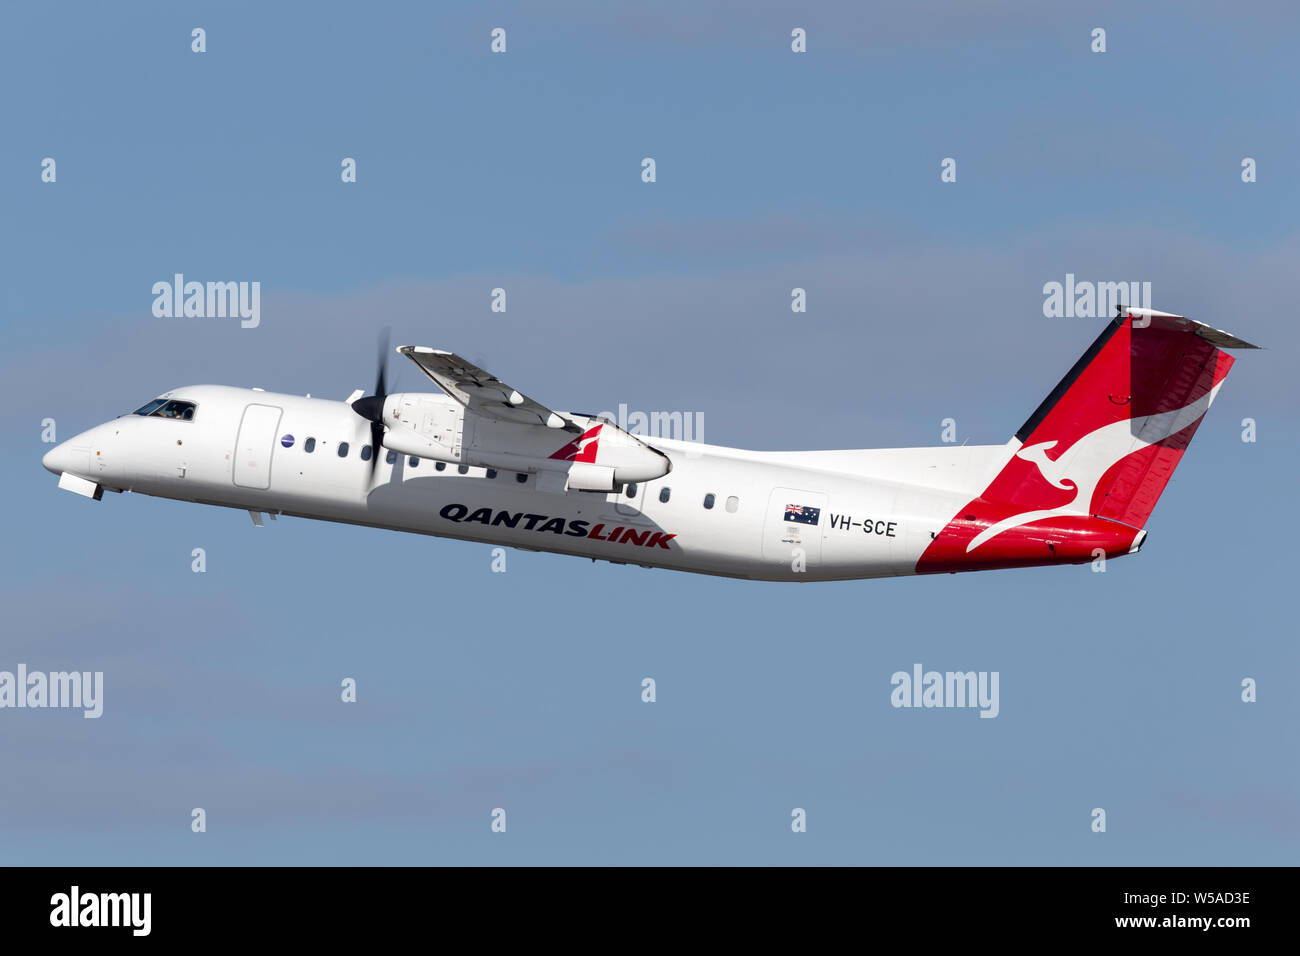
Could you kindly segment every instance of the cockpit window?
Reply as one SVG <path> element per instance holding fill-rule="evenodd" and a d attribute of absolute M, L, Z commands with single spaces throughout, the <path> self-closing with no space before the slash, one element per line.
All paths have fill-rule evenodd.
<path fill-rule="evenodd" d="M 194 403 L 173 400 L 169 402 L 154 415 L 162 417 L 188 421 L 193 419 L 196 407 Z"/>
<path fill-rule="evenodd" d="M 196 407 L 195 403 L 175 400 L 156 399 L 139 409 L 133 414 L 151 417 L 156 417 L 187 421 L 193 420 Z"/>

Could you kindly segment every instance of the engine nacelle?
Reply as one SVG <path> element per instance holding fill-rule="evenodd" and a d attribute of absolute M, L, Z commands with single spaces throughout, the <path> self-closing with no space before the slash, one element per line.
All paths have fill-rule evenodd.
<path fill-rule="evenodd" d="M 404 455 L 455 463 L 459 461 L 452 449 L 412 428 L 401 426 L 390 426 L 386 431 L 382 443 L 385 448 Z"/>
<path fill-rule="evenodd" d="M 535 473 L 565 472 L 569 490 L 610 492 L 620 485 L 653 480 L 667 474 L 673 465 L 667 455 L 633 437 L 610 422 L 576 417 L 568 432 L 523 421 L 517 423 L 507 420 L 516 394 L 498 390 L 496 420 L 466 414 L 464 407 L 444 396 L 422 393 L 397 393 L 386 396 L 381 417 L 386 430 L 382 446 L 396 453 L 450 463 Z M 537 417 L 532 411 L 520 415 Z"/>
<path fill-rule="evenodd" d="M 649 481 L 662 477 L 671 471 L 671 460 L 661 452 L 641 442 L 609 423 L 605 423 L 601 430 L 595 464 L 613 469 L 615 484 Z"/>

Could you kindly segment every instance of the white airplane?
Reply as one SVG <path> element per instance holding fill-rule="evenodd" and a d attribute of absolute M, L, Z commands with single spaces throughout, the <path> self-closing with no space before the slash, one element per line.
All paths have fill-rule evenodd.
<path fill-rule="evenodd" d="M 1010 441 L 1003 445 L 860 450 L 759 452 L 630 434 L 606 419 L 548 409 L 449 351 L 399 347 L 442 391 L 387 394 L 382 356 L 375 394 L 340 402 L 224 386 L 194 386 L 170 390 L 137 410 L 78 435 L 47 452 L 42 462 L 63 488 L 97 500 L 109 489 L 247 510 L 260 528 L 263 514 L 306 517 L 661 568 L 760 580 L 837 580 L 1086 562 L 1138 552 L 1145 538 L 1144 524 L 1231 366 L 1227 348 L 1255 348 L 1232 335 L 1171 313 L 1124 308 Z"/>

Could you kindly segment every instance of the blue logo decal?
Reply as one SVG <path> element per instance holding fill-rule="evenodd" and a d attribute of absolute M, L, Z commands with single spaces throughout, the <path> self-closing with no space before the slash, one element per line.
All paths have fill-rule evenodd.
<path fill-rule="evenodd" d="M 281 439 L 281 444 L 286 448 L 292 447 L 294 443 L 294 436 L 290 434 L 285 434 Z"/>

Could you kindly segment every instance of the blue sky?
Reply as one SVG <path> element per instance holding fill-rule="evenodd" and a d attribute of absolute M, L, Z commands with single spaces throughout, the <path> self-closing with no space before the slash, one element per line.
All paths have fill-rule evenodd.
<path fill-rule="evenodd" d="M 9 7 L 0 36 L 5 148 L 0 153 L 4 406 L 0 413 L 9 523 L 0 557 L 1 668 L 104 670 L 105 714 L 0 710 L 0 861 L 23 864 L 204 863 L 1294 864 L 1300 843 L 1295 644 L 1288 518 L 1298 460 L 1292 274 L 1300 253 L 1291 6 L 969 4 L 935 0 L 886 13 L 847 3 L 667 3 L 633 6 L 575 1 L 550 4 L 386 4 L 285 8 L 243 4 Z M 1144 553 L 1095 575 L 1085 567 L 802 586 L 734 582 L 511 551 L 507 574 L 491 574 L 489 547 L 290 519 L 256 531 L 243 513 L 125 495 L 96 503 L 62 493 L 40 465 L 42 418 L 68 437 L 178 385 L 214 382 L 341 398 L 372 381 L 375 334 L 392 324 L 394 340 L 458 350 L 553 407 L 701 412 L 707 441 L 762 449 L 934 445 L 946 416 L 971 443 L 1003 443 L 1096 335 L 1097 320 L 1043 318 L 1043 284 L 1071 274 L 1096 281 L 1150 280 L 1156 308 L 1192 315 L 1267 347 L 1240 359 L 1153 516 Z M 913 665 L 1001 672 L 1001 715 L 891 709 L 889 676 Z M 173 275 L 262 282 L 262 324 L 153 318 L 151 285 Z M 807 28 L 809 53 L 789 52 L 792 27 Z M 790 313 L 791 287 L 807 288 L 809 312 Z M 507 29 L 508 53 L 489 53 L 489 30 Z M 190 808 L 205 807 L 209 832 L 190 833 Z M 357 704 L 338 702 L 343 677 L 358 680 Z M 808 810 L 808 833 L 790 833 L 791 808 Z M 357 159 L 358 183 L 339 182 L 342 157 Z M 1239 701 L 1241 678 L 1258 680 L 1259 702 Z M 509 312 L 488 311 L 495 286 L 508 289 Z M 958 182 L 939 183 L 942 158 L 958 160 Z M 1108 833 L 1089 832 L 1096 806 L 1108 809 Z M 658 182 L 640 182 L 642 157 L 656 158 Z M 507 834 L 488 830 L 496 806 L 508 810 Z M 1088 51 L 1096 26 L 1107 29 L 1108 53 Z M 207 29 L 207 53 L 189 51 L 194 26 Z M 193 547 L 207 550 L 208 572 L 190 573 Z M 1245 156 L 1258 161 L 1258 182 L 1240 182 Z M 39 181 L 45 156 L 57 160 L 57 183 Z M 639 700 L 644 676 L 659 685 L 653 706 Z M 1258 442 L 1241 442 L 1242 419 L 1257 421 Z"/>

